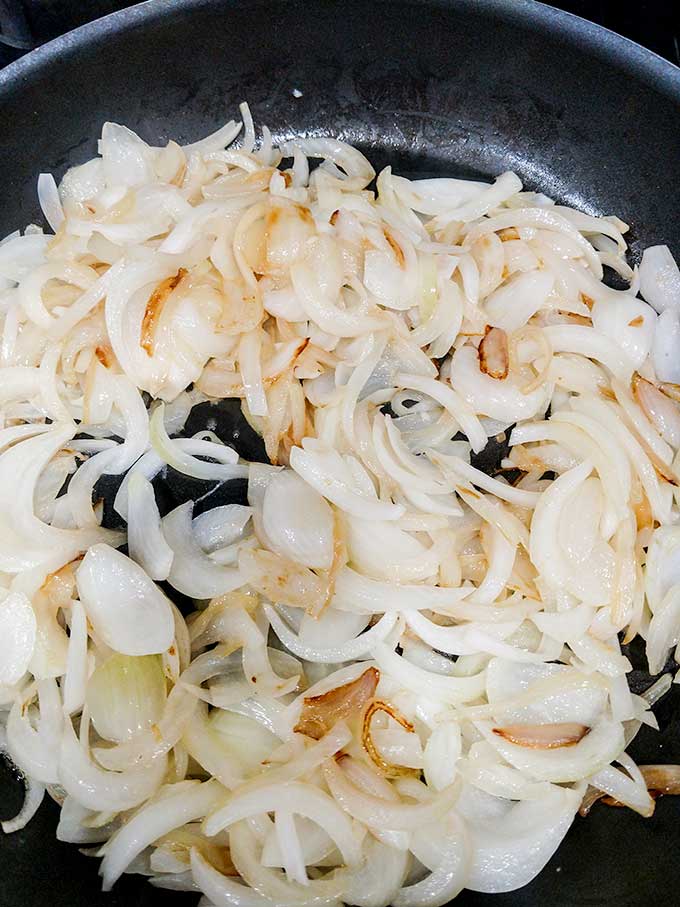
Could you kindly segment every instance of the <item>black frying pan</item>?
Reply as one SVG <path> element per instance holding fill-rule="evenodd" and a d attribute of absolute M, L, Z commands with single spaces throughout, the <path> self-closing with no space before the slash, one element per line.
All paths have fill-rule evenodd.
<path fill-rule="evenodd" d="M 645 245 L 665 241 L 680 254 L 677 179 L 680 169 L 680 71 L 632 43 L 577 18 L 526 0 L 450 0 L 446 2 L 325 2 L 321 0 L 240 3 L 227 0 L 153 0 L 88 25 L 37 50 L 0 73 L 0 235 L 40 217 L 35 196 L 36 175 L 47 168 L 58 176 L 69 166 L 93 156 L 100 125 L 106 118 L 128 124 L 149 141 L 193 140 L 236 114 L 238 101 L 248 99 L 257 123 L 268 123 L 276 138 L 303 132 L 339 135 L 364 149 L 378 167 L 390 162 L 397 172 L 492 176 L 511 168 L 529 185 L 594 214 L 617 214 L 630 223 L 634 259 Z M 658 900 L 680 903 L 680 800 L 660 800 L 654 818 L 647 821 L 628 811 L 596 805 L 588 819 L 577 818 L 564 844 L 537 880 L 517 893 L 489 896 L 465 893 L 455 903 L 464 905 L 610 905 L 647 907 Z M 25 832 L 0 840 L 0 907 L 99 907 L 193 904 L 192 896 L 157 891 L 128 876 L 109 895 L 99 892 L 95 861 L 54 840 L 56 808 L 48 803 Z M 632 753 L 641 762 L 680 762 L 679 700 L 670 694 L 657 709 L 663 733 L 641 732 Z M 0 815 L 11 815 L 21 799 L 18 788 L 6 771 L 0 789 Z M 228 441 L 235 427 L 233 410 L 226 409 L 219 430 Z M 162 491 L 170 502 L 193 491 L 171 483 Z M 636 670 L 631 682 L 641 690 L 650 680 Z M 641 669 L 645 659 L 633 652 Z"/>

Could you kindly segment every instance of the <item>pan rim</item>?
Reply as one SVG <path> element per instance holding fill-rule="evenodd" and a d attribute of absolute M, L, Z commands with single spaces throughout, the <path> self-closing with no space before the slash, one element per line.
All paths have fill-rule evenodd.
<path fill-rule="evenodd" d="M 469 10 L 476 15 L 484 15 L 537 31 L 544 30 L 570 41 L 578 42 L 579 47 L 607 60 L 614 66 L 680 103 L 680 67 L 630 39 L 569 12 L 557 9 L 537 0 L 405 0 L 415 6 L 428 6 L 442 10 L 453 9 Z M 173 13 L 222 5 L 226 7 L 238 5 L 230 0 L 146 0 L 84 24 L 32 50 L 0 71 L 0 98 L 19 89 L 45 66 L 64 60 L 93 41 L 161 20 Z M 389 6 L 389 0 L 374 0 L 382 6 Z"/>

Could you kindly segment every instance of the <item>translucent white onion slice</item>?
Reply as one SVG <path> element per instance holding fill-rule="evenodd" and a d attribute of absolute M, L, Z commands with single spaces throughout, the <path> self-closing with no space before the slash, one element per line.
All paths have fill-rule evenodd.
<path fill-rule="evenodd" d="M 405 510 L 403 506 L 389 502 L 379 501 L 377 497 L 359 493 L 354 485 L 346 463 L 335 450 L 302 449 L 297 447 L 292 449 L 290 456 L 290 465 L 307 483 L 342 510 L 357 516 L 378 520 L 395 520 L 402 516 Z"/>
<path fill-rule="evenodd" d="M 348 817 L 326 793 L 311 785 L 291 780 L 286 786 L 265 786 L 244 794 L 235 793 L 227 805 L 219 809 L 205 820 L 205 830 L 209 837 L 245 818 L 274 810 L 285 809 L 310 819 L 325 829 L 335 842 L 347 866 L 358 866 L 361 862 L 361 852 L 353 832 L 351 823 Z"/>
<path fill-rule="evenodd" d="M 114 650 L 129 655 L 144 655 L 164 652 L 169 648 L 174 638 L 175 626 L 170 602 L 139 565 L 109 545 L 99 544 L 91 547 L 78 569 L 76 576 L 80 597 L 90 622 L 101 639 Z"/>
<path fill-rule="evenodd" d="M 75 424 L 57 426 L 41 434 L 15 444 L 0 455 L 0 569 L 13 574 L 43 564 L 56 570 L 92 545 L 103 540 L 118 540 L 121 535 L 102 529 L 97 526 L 81 530 L 58 529 L 45 523 L 35 515 L 33 502 L 36 483 L 44 468 L 54 455 L 74 436 Z"/>
<path fill-rule="evenodd" d="M 38 178 L 37 190 L 39 202 L 44 215 L 53 231 L 56 233 L 64 220 L 64 213 L 59 196 L 59 193 L 53 176 L 49 173 L 41 173 Z"/>
<path fill-rule="evenodd" d="M 243 580 L 237 568 L 222 566 L 206 555 L 195 540 L 192 531 L 192 520 L 193 502 L 189 501 L 173 510 L 162 519 L 162 530 L 166 541 L 173 553 L 173 560 L 167 581 L 177 590 L 196 599 L 207 599 L 233 591 L 243 585 Z"/>
<path fill-rule="evenodd" d="M 264 609 L 274 631 L 281 642 L 287 649 L 299 657 L 308 661 L 319 663 L 336 663 L 359 658 L 368 654 L 377 643 L 383 641 L 395 626 L 397 622 L 397 615 L 393 613 L 384 615 L 371 629 L 344 644 L 313 647 L 304 644 L 281 618 L 275 609 L 268 605 L 264 605 Z"/>
<path fill-rule="evenodd" d="M 680 271 L 668 247 L 663 244 L 646 248 L 643 253 L 639 271 L 641 296 L 658 312 L 662 313 L 669 309 L 680 312 Z"/>
<path fill-rule="evenodd" d="M 191 855 L 191 867 L 194 878 L 199 888 L 209 899 L 210 903 L 216 907 L 271 907 L 272 901 L 251 888 L 232 878 L 225 876 L 212 866 L 201 854 L 197 848 L 192 848 Z"/>
<path fill-rule="evenodd" d="M 60 784 L 75 800 L 88 809 L 115 813 L 133 808 L 151 797 L 161 785 L 167 766 L 167 760 L 161 757 L 146 768 L 132 768 L 119 772 L 107 771 L 97 766 L 77 738 L 70 722 L 66 721 L 62 739 L 58 765 L 58 779 Z"/>
<path fill-rule="evenodd" d="M 262 518 L 265 532 L 273 547 L 283 555 L 298 563 L 309 567 L 326 569 L 330 567 L 333 559 L 334 531 L 334 520 L 331 508 L 321 495 L 291 470 L 277 473 L 267 487 L 264 496 Z"/>
<path fill-rule="evenodd" d="M 543 868 L 560 844 L 572 822 L 582 797 L 578 791 L 553 787 L 545 798 L 537 801 L 521 801 L 513 805 L 504 815 L 490 819 L 467 817 L 472 849 L 472 859 L 466 886 L 472 890 L 491 893 L 513 891 L 529 883 Z"/>
<path fill-rule="evenodd" d="M 43 800 L 46 789 L 44 785 L 28 777 L 24 778 L 25 790 L 24 801 L 18 814 L 11 819 L 2 821 L 0 826 L 5 834 L 9 834 L 22 829 L 28 824 L 37 812 Z"/>
<path fill-rule="evenodd" d="M 108 892 L 136 856 L 155 841 L 174 829 L 202 818 L 224 798 L 225 793 L 217 781 L 212 780 L 202 784 L 196 780 L 169 786 L 163 790 L 161 798 L 143 807 L 109 839 L 103 849 L 104 856 L 100 869 L 103 890 Z"/>
<path fill-rule="evenodd" d="M 28 598 L 22 592 L 9 592 L 0 602 L 0 685 L 13 686 L 24 676 L 30 664 L 35 644 L 37 628 L 35 613 Z"/>
<path fill-rule="evenodd" d="M 166 541 L 161 529 L 161 521 L 152 484 L 139 472 L 130 477 L 128 489 L 128 548 L 130 557 L 140 565 L 152 580 L 164 580 L 168 578 L 172 564 L 174 553 Z"/>
<path fill-rule="evenodd" d="M 350 780 L 338 764 L 329 760 L 324 766 L 324 775 L 332 794 L 345 811 L 355 818 L 372 828 L 377 830 L 386 829 L 394 831 L 412 831 L 422 825 L 435 820 L 451 809 L 459 794 L 459 787 L 455 784 L 440 792 L 431 800 L 416 804 L 390 801 L 358 789 Z"/>

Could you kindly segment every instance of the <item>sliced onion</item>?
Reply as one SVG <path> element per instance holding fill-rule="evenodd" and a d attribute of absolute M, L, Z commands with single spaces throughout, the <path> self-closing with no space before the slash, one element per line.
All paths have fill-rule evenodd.
<path fill-rule="evenodd" d="M 276 475 L 268 485 L 264 495 L 262 519 L 265 532 L 273 547 L 286 557 L 308 567 L 328 569 L 331 565 L 333 557 L 334 521 L 331 509 L 322 496 L 294 473 L 289 470 Z"/>
<path fill-rule="evenodd" d="M 379 667 L 391 678 L 407 689 L 418 695 L 425 695 L 432 700 L 455 704 L 477 699 L 483 691 L 485 682 L 484 672 L 468 677 L 449 677 L 429 671 L 410 662 L 405 658 L 400 656 L 386 645 L 382 643 L 375 647 L 372 653 Z"/>
<path fill-rule="evenodd" d="M 664 598 L 652 616 L 647 634 L 647 646 L 646 650 L 650 673 L 654 675 L 663 670 L 669 650 L 680 642 L 680 587 L 674 585 L 666 594 Z"/>
<path fill-rule="evenodd" d="M 364 707 L 374 695 L 380 676 L 379 672 L 374 668 L 368 668 L 361 676 L 356 679 L 317 696 L 304 698 L 300 717 L 294 729 L 296 733 L 300 733 L 318 740 L 332 728 L 336 722 L 361 713 Z"/>
<path fill-rule="evenodd" d="M 358 907 L 381 907 L 385 904 L 394 904 L 400 888 L 405 879 L 409 865 L 409 855 L 407 851 L 399 850 L 384 843 L 369 835 L 364 845 L 366 856 L 364 864 L 352 876 L 347 889 L 343 896 L 344 901 Z M 380 872 L 375 871 L 376 866 L 380 866 Z"/>
<path fill-rule="evenodd" d="M 166 700 L 165 679 L 160 657 L 156 655 L 133 656 L 114 654 L 97 668 L 90 679 L 87 688 L 87 703 L 92 722 L 99 735 L 105 739 L 117 742 L 129 740 L 144 730 L 150 728 L 160 720 Z"/>
<path fill-rule="evenodd" d="M 563 839 L 572 822 L 580 801 L 580 794 L 573 790 L 551 787 L 547 796 L 537 801 L 521 801 L 511 806 L 500 816 L 486 818 L 482 816 L 466 816 L 471 839 L 472 859 L 466 886 L 472 890 L 491 893 L 513 891 L 529 883 L 544 867 Z"/>
<path fill-rule="evenodd" d="M 38 178 L 37 190 L 39 202 L 44 215 L 53 231 L 56 233 L 64 220 L 64 214 L 55 180 L 51 173 L 41 173 Z"/>
<path fill-rule="evenodd" d="M 149 798 L 160 787 L 167 767 L 166 759 L 160 758 L 147 768 L 132 768 L 122 772 L 111 772 L 97 767 L 78 740 L 69 721 L 66 721 L 63 734 L 58 764 L 58 778 L 61 785 L 75 800 L 88 809 L 115 813 L 133 808 Z"/>
<path fill-rule="evenodd" d="M 669 309 L 680 313 L 680 271 L 668 247 L 663 245 L 647 247 L 643 254 L 639 271 L 641 296 L 658 312 L 662 313 Z"/>
<path fill-rule="evenodd" d="M 80 530 L 58 529 L 43 522 L 35 516 L 33 506 L 35 487 L 39 476 L 52 457 L 72 438 L 75 431 L 75 425 L 63 425 L 13 445 L 0 456 L 0 569 L 13 574 L 43 564 L 49 569 L 57 569 L 72 560 L 92 545 L 103 540 L 117 540 L 120 535 L 96 526 Z"/>
<path fill-rule="evenodd" d="M 151 729 L 141 732 L 130 740 L 109 748 L 97 747 L 93 751 L 99 764 L 113 771 L 124 771 L 128 766 L 151 765 L 160 761 L 165 762 L 165 756 L 181 739 L 184 729 L 198 706 L 198 700 L 179 683 L 170 692 L 162 717 Z"/>
<path fill-rule="evenodd" d="M 332 601 L 333 607 L 340 610 L 363 614 L 376 614 L 388 611 L 404 611 L 429 609 L 439 613 L 464 616 L 464 612 L 458 610 L 464 608 L 463 600 L 470 594 L 471 590 L 463 587 L 457 588 L 438 587 L 424 584 L 394 583 L 372 579 L 348 567 L 344 567 L 339 573 L 335 585 L 334 596 Z"/>
<path fill-rule="evenodd" d="M 330 450 L 302 449 L 295 447 L 290 453 L 290 465 L 309 485 L 341 509 L 357 516 L 378 520 L 395 520 L 402 516 L 405 510 L 403 506 L 392 503 L 380 501 L 375 497 L 360 493 L 355 488 L 346 463 L 338 453 Z"/>
<path fill-rule="evenodd" d="M 242 585 L 243 580 L 237 568 L 222 566 L 206 555 L 195 540 L 192 531 L 192 520 L 193 502 L 189 501 L 169 513 L 162 521 L 162 530 L 166 541 L 173 552 L 173 559 L 168 581 L 177 590 L 198 599 L 207 599 L 230 592 Z"/>
<path fill-rule="evenodd" d="M 554 276 L 547 270 L 534 270 L 524 273 L 519 273 L 504 283 L 485 300 L 484 307 L 488 323 L 509 333 L 521 327 L 537 312 L 544 306 L 554 284 Z"/>
<path fill-rule="evenodd" d="M 115 821 L 102 826 L 93 826 L 92 821 L 95 814 L 81 805 L 73 797 L 66 795 L 63 801 L 56 833 L 57 840 L 69 843 L 83 845 L 90 845 L 100 843 L 108 839 L 116 825 Z"/>
<path fill-rule="evenodd" d="M 474 452 L 478 452 L 486 446 L 487 437 L 474 411 L 455 389 L 456 385 L 452 380 L 453 388 L 440 381 L 415 375 L 399 374 L 395 379 L 399 386 L 407 389 L 419 391 L 430 396 L 439 403 L 449 412 L 468 439 Z"/>
<path fill-rule="evenodd" d="M 371 828 L 378 830 L 382 829 L 412 831 L 422 825 L 435 820 L 451 809 L 459 794 L 459 788 L 455 784 L 439 793 L 437 797 L 423 803 L 407 804 L 400 802 L 392 802 L 359 790 L 355 785 L 351 783 L 339 765 L 329 760 L 324 766 L 324 775 L 332 794 L 345 811 Z"/>
<path fill-rule="evenodd" d="M 484 415 L 503 421 L 518 421 L 530 418 L 546 409 L 549 398 L 548 388 L 541 387 L 525 394 L 516 383 L 512 373 L 504 383 L 480 372 L 476 350 L 472 347 L 465 344 L 456 351 L 451 361 L 450 382 L 464 399 L 466 403 L 475 413 Z M 481 450 L 486 445 L 486 432 L 482 441 L 472 449 Z M 466 429 L 461 425 L 462 430 L 467 434 Z"/>
<path fill-rule="evenodd" d="M 261 549 L 243 549 L 239 556 L 239 566 L 241 581 L 248 584 L 254 589 L 275 603 L 308 609 L 314 614 L 322 609 L 328 593 L 327 583 L 312 571 L 269 551 Z"/>
<path fill-rule="evenodd" d="M 234 879 L 225 876 L 216 869 L 202 856 L 197 848 L 192 848 L 191 855 L 191 866 L 193 876 L 199 888 L 207 897 L 211 905 L 218 907 L 269 907 L 272 903 L 270 899 L 261 895 L 249 887 Z"/>
<path fill-rule="evenodd" d="M 509 365 L 508 338 L 506 332 L 500 328 L 487 326 L 486 332 L 479 345 L 478 350 L 480 369 L 483 373 L 496 380 L 503 380 L 508 377 Z"/>
<path fill-rule="evenodd" d="M 538 780 L 551 781 L 556 783 L 574 781 L 594 773 L 612 761 L 623 748 L 623 731 L 620 723 L 603 717 L 579 742 L 569 746 L 545 751 L 536 750 L 505 741 L 493 732 L 493 728 L 480 722 L 478 726 L 486 738 L 503 757 L 507 761 L 521 771 Z"/>
<path fill-rule="evenodd" d="M 169 438 L 164 423 L 164 407 L 161 403 L 154 411 L 150 421 L 150 437 L 153 448 L 162 461 L 173 467 L 177 471 L 195 478 L 209 480 L 213 479 L 226 481 L 232 478 L 246 477 L 245 468 L 236 466 L 238 459 L 236 451 L 229 447 L 211 442 L 196 439 L 183 439 L 184 443 Z M 209 463 L 196 459 L 197 454 L 218 460 L 217 464 Z M 194 450 L 186 450 L 189 446 Z M 194 443 L 187 444 L 188 440 Z"/>
<path fill-rule="evenodd" d="M 252 508 L 238 504 L 229 504 L 206 511 L 193 519 L 192 526 L 192 531 L 197 543 L 205 552 L 210 553 L 234 544 L 242 538 L 245 529 L 252 515 Z"/>
<path fill-rule="evenodd" d="M 168 649 L 174 639 L 174 619 L 169 600 L 136 563 L 107 545 L 99 544 L 90 548 L 78 570 L 76 576 L 80 597 L 90 622 L 101 639 L 115 651 L 128 655 L 146 655 L 160 653 Z"/>
<path fill-rule="evenodd" d="M 223 753 L 232 758 L 240 767 L 243 777 L 257 776 L 275 748 L 278 742 L 274 734 L 252 718 L 229 711 L 213 710 L 209 722 L 211 731 L 223 742 Z"/>
<path fill-rule="evenodd" d="M 11 819 L 2 821 L 0 826 L 5 834 L 9 834 L 23 829 L 31 820 L 37 812 L 42 803 L 45 792 L 45 786 L 27 777 L 25 780 L 25 792 L 23 804 L 18 814 Z"/>
<path fill-rule="evenodd" d="M 655 334 L 657 318 L 653 310 L 641 301 L 630 298 L 613 301 L 603 299 L 596 302 L 591 311 L 592 322 L 595 329 L 614 341 L 631 360 L 635 368 L 640 368 L 651 350 Z"/>
<path fill-rule="evenodd" d="M 338 872 L 329 877 L 309 881 L 307 885 L 284 881 L 279 873 L 263 866 L 259 857 L 257 842 L 246 820 L 235 824 L 231 829 L 229 835 L 230 851 L 232 859 L 238 872 L 253 889 L 267 896 L 270 902 L 278 907 L 310 907 L 321 904 L 335 905 L 346 887 L 346 881 Z"/>
<path fill-rule="evenodd" d="M 432 732 L 425 747 L 423 771 L 428 785 L 438 791 L 443 790 L 454 783 L 457 772 L 457 761 L 461 754 L 462 745 L 460 729 L 456 722 L 447 722 L 436 727 Z"/>
<path fill-rule="evenodd" d="M 304 644 L 290 629 L 271 606 L 265 605 L 264 609 L 274 631 L 284 646 L 299 657 L 311 662 L 326 663 L 335 663 L 361 657 L 369 653 L 376 644 L 383 641 L 397 624 L 397 616 L 393 614 L 386 614 L 369 630 L 352 640 L 341 645 L 334 646 L 312 647 Z"/>
<path fill-rule="evenodd" d="M 71 617 L 68 649 L 67 668 L 63 686 L 64 711 L 67 715 L 71 715 L 81 710 L 84 705 L 88 680 L 88 641 L 87 618 L 84 607 L 80 601 L 73 601 L 71 608 Z"/>
<path fill-rule="evenodd" d="M 24 711 L 35 694 L 34 685 L 25 697 L 17 698 L 11 708 L 7 721 L 6 731 L 7 739 L 6 749 L 14 764 L 27 776 L 46 785 L 58 783 L 56 767 L 61 729 L 61 715 L 58 713 L 59 723 L 53 721 L 50 727 L 46 721 L 40 723 L 37 730 L 33 729 Z M 60 705 L 58 692 L 52 680 L 41 682 L 38 686 L 41 707 L 46 711 L 48 697 L 56 699 L 57 710 Z"/>
<path fill-rule="evenodd" d="M 161 521 L 152 484 L 140 473 L 136 473 L 130 477 L 128 489 L 128 548 L 130 557 L 140 565 L 153 580 L 163 580 L 168 578 L 172 564 L 174 553 L 166 541 L 161 529 Z"/>
<path fill-rule="evenodd" d="M 499 498 L 522 507 L 534 508 L 540 497 L 540 493 L 523 490 L 489 476 L 481 470 L 474 467 L 460 457 L 447 456 L 433 450 L 427 452 L 432 461 L 447 471 L 454 474 L 457 480 L 468 481 L 480 488 L 493 494 Z"/>
<path fill-rule="evenodd" d="M 633 377 L 633 395 L 647 417 L 663 439 L 675 449 L 680 448 L 680 409 L 677 404 L 651 383 L 643 379 L 638 374 Z"/>
<path fill-rule="evenodd" d="M 468 842 L 464 822 L 459 821 L 450 823 L 453 827 L 440 844 L 440 859 L 438 865 L 433 868 L 431 873 L 415 884 L 404 887 L 397 893 L 392 902 L 393 907 L 443 907 L 454 899 L 466 885 L 470 855 L 470 847 Z"/>
<path fill-rule="evenodd" d="M 611 797 L 619 803 L 630 807 L 644 817 L 650 817 L 654 811 L 654 801 L 647 791 L 647 785 L 641 774 L 639 781 L 633 779 L 629 776 L 611 766 L 607 766 L 588 779 L 589 784 Z"/>
<path fill-rule="evenodd" d="M 172 785 L 164 790 L 162 798 L 144 807 L 118 831 L 110 838 L 103 849 L 104 855 L 100 870 L 103 890 L 109 891 L 134 858 L 156 840 L 174 829 L 203 817 L 215 807 L 225 794 L 215 780 L 203 784 L 195 781 L 180 783 L 178 793 L 173 792 Z"/>
<path fill-rule="evenodd" d="M 32 658 L 36 640 L 37 626 L 35 614 L 30 602 L 26 596 L 19 592 L 10 592 L 0 602 L 0 684 L 10 686 L 16 684 L 26 673 Z"/>
<path fill-rule="evenodd" d="M 284 786 L 263 787 L 248 793 L 234 795 L 226 806 L 219 809 L 205 820 L 205 832 L 210 836 L 247 817 L 274 810 L 287 809 L 296 814 L 313 820 L 328 832 L 338 847 L 346 864 L 350 866 L 361 864 L 361 854 L 348 817 L 334 802 L 331 798 L 316 787 L 293 780 Z"/>
<path fill-rule="evenodd" d="M 674 307 L 669 307 L 658 317 L 652 352 L 652 359 L 656 376 L 660 382 L 680 383 L 680 362 L 676 356 L 678 345 L 680 341 L 680 316 Z"/>

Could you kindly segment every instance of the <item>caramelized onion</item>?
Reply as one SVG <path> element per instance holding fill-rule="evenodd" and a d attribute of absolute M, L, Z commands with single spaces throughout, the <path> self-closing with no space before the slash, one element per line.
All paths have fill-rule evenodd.
<path fill-rule="evenodd" d="M 676 402 L 680 402 L 680 385 L 669 382 L 661 382 L 658 386 L 660 391 L 665 395 Z"/>
<path fill-rule="evenodd" d="M 400 268 L 405 268 L 405 258 L 404 253 L 401 247 L 388 229 L 384 229 L 383 232 L 386 240 L 394 254 Z"/>
<path fill-rule="evenodd" d="M 323 580 L 311 570 L 284 557 L 264 549 L 243 548 L 239 555 L 239 568 L 244 579 L 250 586 L 275 604 L 283 604 L 293 607 L 302 608 L 318 614 L 322 609 L 327 596 L 327 587 Z"/>
<path fill-rule="evenodd" d="M 371 724 L 373 716 L 380 711 L 385 712 L 409 733 L 415 733 L 413 724 L 396 710 L 392 705 L 382 700 L 374 700 L 368 707 L 364 715 L 362 730 L 362 743 L 372 761 L 388 777 L 398 777 L 413 774 L 415 770 L 405 766 L 395 765 L 386 761 L 379 752 L 373 741 L 371 731 Z"/>
<path fill-rule="evenodd" d="M 493 728 L 493 733 L 516 745 L 534 749 L 554 749 L 576 745 L 589 732 L 590 728 L 581 724 L 570 722 L 561 723 L 526 725 L 519 724 Z"/>
<path fill-rule="evenodd" d="M 657 797 L 663 795 L 676 795 L 680 794 L 680 765 L 665 765 L 654 764 L 650 765 L 644 765 L 639 767 L 647 785 L 648 790 L 653 797 Z"/>
<path fill-rule="evenodd" d="M 359 714 L 374 695 L 381 673 L 375 668 L 369 668 L 355 680 L 337 687 L 323 694 L 304 699 L 300 718 L 294 729 L 295 733 L 300 733 L 317 740 L 324 736 L 338 721 L 347 719 Z"/>
<path fill-rule="evenodd" d="M 671 764 L 667 765 L 653 764 L 655 765 L 641 765 L 639 768 L 647 786 L 648 792 L 653 799 L 666 795 L 680 795 L 680 765 Z M 589 787 L 583 799 L 579 812 L 582 817 L 587 816 L 594 803 L 600 800 L 605 806 L 624 807 L 623 803 L 593 787 Z"/>
<path fill-rule="evenodd" d="M 484 336 L 478 347 L 478 353 L 481 371 L 492 378 L 500 380 L 507 378 L 509 369 L 509 363 L 508 340 L 506 332 L 500 328 L 491 327 L 487 324 Z"/>
<path fill-rule="evenodd" d="M 187 273 L 186 269 L 180 268 L 176 274 L 163 280 L 153 292 L 147 304 L 142 323 L 140 344 L 149 356 L 153 356 L 154 346 L 154 337 L 156 324 L 161 314 L 164 305 L 170 295 Z"/>
<path fill-rule="evenodd" d="M 671 447 L 676 448 L 680 445 L 680 411 L 676 402 L 669 393 L 665 393 L 659 388 L 636 373 L 634 373 L 631 386 L 633 397 L 656 430 Z"/>

